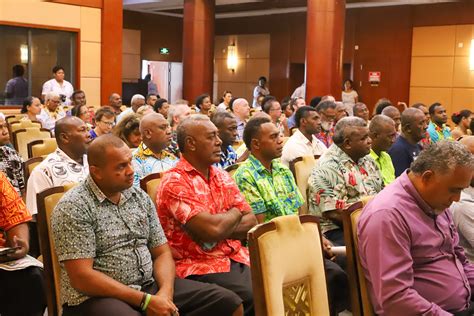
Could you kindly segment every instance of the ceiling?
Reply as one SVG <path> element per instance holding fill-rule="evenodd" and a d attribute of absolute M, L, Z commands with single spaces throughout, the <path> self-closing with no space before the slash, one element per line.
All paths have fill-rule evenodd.
<path fill-rule="evenodd" d="M 216 0 L 216 18 L 228 18 L 254 16 L 300 12 L 305 12 L 307 0 Z M 183 4 L 184 0 L 123 0 L 123 6 L 124 10 L 128 10 L 148 13 L 181 17 L 183 16 Z M 446 2 L 458 2 L 461 0 L 346 0 L 346 8 L 376 7 L 385 6 L 404 5 L 431 4 Z"/>

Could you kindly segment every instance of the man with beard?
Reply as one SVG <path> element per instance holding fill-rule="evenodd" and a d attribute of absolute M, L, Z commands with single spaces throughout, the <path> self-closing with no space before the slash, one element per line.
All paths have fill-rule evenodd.
<path fill-rule="evenodd" d="M 430 120 L 427 131 L 428 131 L 431 139 L 431 142 L 434 143 L 444 139 L 452 139 L 450 129 L 446 125 L 448 118 L 446 110 L 440 103 L 433 103 L 429 108 Z"/>
<path fill-rule="evenodd" d="M 316 109 L 319 114 L 321 118 L 321 131 L 315 135 L 320 141 L 324 143 L 328 149 L 333 143 L 333 139 L 332 138 L 334 134 L 334 123 L 336 116 L 336 103 L 328 98 L 327 100 L 321 101 L 316 107 Z"/>

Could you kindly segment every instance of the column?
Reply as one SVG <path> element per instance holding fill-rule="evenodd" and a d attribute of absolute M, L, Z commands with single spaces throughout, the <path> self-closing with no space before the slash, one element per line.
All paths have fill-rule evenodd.
<path fill-rule="evenodd" d="M 214 44 L 214 24 L 215 0 L 184 0 L 183 39 L 183 98 L 189 101 L 190 104 L 194 103 L 197 96 L 204 93 L 212 94 L 213 86 L 213 66 Z"/>
<path fill-rule="evenodd" d="M 305 72 L 306 92 L 306 101 L 309 102 L 313 97 L 331 94 L 339 100 L 341 97 L 343 63 L 342 65 L 344 33 L 345 7 L 345 0 L 308 0 L 307 9 L 306 52 L 306 68 Z"/>

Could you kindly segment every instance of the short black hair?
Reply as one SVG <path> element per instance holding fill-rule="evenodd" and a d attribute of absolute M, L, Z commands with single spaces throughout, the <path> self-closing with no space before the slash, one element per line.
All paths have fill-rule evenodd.
<path fill-rule="evenodd" d="M 24 72 L 24 67 L 22 65 L 18 64 L 12 67 L 12 70 L 14 77 L 18 77 L 23 76 Z"/>
<path fill-rule="evenodd" d="M 264 80 L 263 81 L 267 82 L 267 78 L 264 76 L 260 76 L 262 77 L 259 77 L 258 81 Z"/>
<path fill-rule="evenodd" d="M 310 102 L 310 106 L 314 108 L 316 108 L 319 103 L 321 102 L 322 98 L 323 97 L 317 96 L 313 98 L 312 98 Z"/>
<path fill-rule="evenodd" d="M 308 116 L 309 112 L 317 112 L 316 109 L 310 106 L 303 106 L 296 111 L 295 116 L 295 124 L 297 128 L 299 128 L 301 119 L 305 118 Z"/>
<path fill-rule="evenodd" d="M 265 124 L 266 123 L 271 123 L 271 121 L 269 117 L 265 116 L 259 116 L 249 120 L 244 129 L 243 135 L 243 139 L 246 146 L 248 150 L 251 150 L 251 142 L 256 136 L 259 133 L 261 125 Z"/>
<path fill-rule="evenodd" d="M 262 108 L 263 112 L 267 113 L 267 115 L 270 111 L 272 105 L 274 101 L 278 102 L 276 98 L 273 96 L 267 95 L 269 96 L 265 96 L 262 102 Z"/>
<path fill-rule="evenodd" d="M 442 106 L 442 104 L 438 102 L 436 102 L 432 104 L 429 108 L 429 114 L 432 115 L 435 113 L 436 107 L 441 106 Z"/>
<path fill-rule="evenodd" d="M 467 109 L 465 109 L 458 112 L 453 113 L 451 118 L 453 122 L 457 125 L 459 125 L 461 122 L 463 118 L 468 118 L 472 115 L 472 111 Z"/>
<path fill-rule="evenodd" d="M 75 105 L 71 110 L 71 115 L 77 117 L 79 117 L 81 113 L 80 109 L 85 106 L 86 107 L 88 106 L 84 104 L 80 104 L 82 105 Z"/>
<path fill-rule="evenodd" d="M 232 113 L 225 111 L 218 111 L 213 115 L 211 120 L 214 125 L 218 128 L 221 128 L 226 118 L 227 119 L 235 119 L 235 117 Z"/>
<path fill-rule="evenodd" d="M 23 104 L 21 111 L 21 113 L 27 113 L 28 110 L 27 109 L 33 102 L 35 98 L 34 96 L 29 96 L 24 99 Z"/>
<path fill-rule="evenodd" d="M 201 109 L 201 106 L 205 98 L 210 98 L 209 94 L 203 94 L 199 96 L 198 96 L 195 102 L 196 107 L 200 109 Z"/>
<path fill-rule="evenodd" d="M 286 97 L 282 99 L 280 103 L 281 105 L 282 111 L 285 111 L 290 104 L 291 104 L 291 100 L 293 100 L 289 97 Z"/>
<path fill-rule="evenodd" d="M 82 90 L 76 90 L 72 93 L 71 98 L 71 100 L 73 100 L 77 94 L 83 93 L 85 96 L 85 92 Z"/>
<path fill-rule="evenodd" d="M 386 107 L 391 106 L 393 105 L 391 101 L 389 99 L 385 98 L 380 98 L 375 105 L 375 114 L 378 115 L 382 114 L 382 112 Z"/>
<path fill-rule="evenodd" d="M 168 103 L 167 99 L 161 98 L 159 99 L 155 102 L 155 104 L 153 108 L 155 112 L 158 112 L 162 107 L 164 103 Z"/>
<path fill-rule="evenodd" d="M 57 65 L 52 68 L 52 73 L 54 73 L 54 74 L 61 70 L 65 71 L 64 67 L 61 66 L 61 65 Z"/>
<path fill-rule="evenodd" d="M 154 93 L 150 93 L 146 95 L 146 101 L 148 101 L 152 96 L 156 96 L 158 95 Z"/>

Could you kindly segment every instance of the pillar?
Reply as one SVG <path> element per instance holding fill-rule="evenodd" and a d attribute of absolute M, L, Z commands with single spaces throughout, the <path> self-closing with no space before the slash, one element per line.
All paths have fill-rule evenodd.
<path fill-rule="evenodd" d="M 331 94 L 338 100 L 341 98 L 342 84 L 342 74 L 343 66 L 342 62 L 343 52 L 344 31 L 345 9 L 345 0 L 307 0 L 307 7 L 306 51 L 306 66 L 305 71 L 306 93 L 306 100 L 308 104 L 313 97 Z"/>
<path fill-rule="evenodd" d="M 215 0 L 184 0 L 183 39 L 183 98 L 189 101 L 190 104 L 194 103 L 197 96 L 204 93 L 212 94 L 213 86 L 213 70 L 214 38 Z"/>
<path fill-rule="evenodd" d="M 108 104 L 108 98 L 113 92 L 122 94 L 122 40 L 123 18 L 123 8 L 122 1 L 114 0 L 103 0 L 101 32 L 102 33 L 101 54 L 101 104 L 104 105 Z"/>

